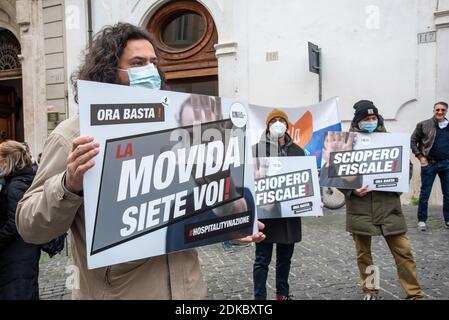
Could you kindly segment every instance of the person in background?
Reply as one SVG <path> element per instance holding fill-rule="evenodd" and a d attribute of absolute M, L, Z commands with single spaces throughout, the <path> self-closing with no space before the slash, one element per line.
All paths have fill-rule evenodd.
<path fill-rule="evenodd" d="M 39 272 L 40 246 L 32 244 L 26 243 L 22 238 L 17 231 L 15 220 L 17 204 L 30 186 L 35 176 L 37 167 L 32 165 L 31 158 L 24 145 L 15 141 L 7 141 L 0 144 L 0 178 L 5 180 L 0 193 L 0 300 L 37 300 L 39 296 L 38 276 Z"/>
<path fill-rule="evenodd" d="M 33 167 L 35 167 L 36 172 L 38 168 L 38 162 L 33 156 L 31 152 L 31 150 L 28 143 L 26 142 L 22 142 L 22 144 L 25 148 L 27 152 L 31 159 Z"/>
<path fill-rule="evenodd" d="M 415 156 L 419 159 L 421 166 L 421 188 L 417 213 L 418 223 L 418 229 L 421 231 L 427 231 L 428 206 L 428 202 L 436 176 L 438 175 L 440 179 L 443 196 L 443 208 L 444 224 L 446 228 L 449 228 L 449 124 L 449 120 L 446 118 L 448 110 L 448 104 L 445 102 L 439 102 L 434 105 L 433 112 L 434 116 L 427 120 L 418 123 L 411 137 L 411 149 Z"/>

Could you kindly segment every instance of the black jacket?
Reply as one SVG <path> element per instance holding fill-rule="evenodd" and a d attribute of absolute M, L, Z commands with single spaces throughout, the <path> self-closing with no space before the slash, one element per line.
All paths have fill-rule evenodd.
<path fill-rule="evenodd" d="M 432 118 L 421 122 L 417 124 L 416 128 L 411 137 L 411 148 L 414 155 L 418 158 L 422 156 L 428 157 L 431 150 L 435 141 L 438 123 L 434 116 Z"/>
<path fill-rule="evenodd" d="M 302 237 L 301 228 L 301 218 L 277 218 L 273 219 L 261 219 L 260 221 L 265 224 L 265 228 L 263 231 L 266 236 L 264 243 L 275 243 L 288 244 L 300 242 Z M 289 135 L 286 132 L 286 142 L 284 146 L 280 146 L 277 142 L 273 143 L 269 138 L 268 132 L 266 132 L 257 145 L 253 146 L 253 155 L 256 157 L 285 156 L 305 156 L 304 150 L 294 143 Z M 273 156 L 272 151 L 275 150 L 274 154 Z"/>
<path fill-rule="evenodd" d="M 17 205 L 31 184 L 36 173 L 37 167 L 25 167 L 14 172 L 6 178 L 6 183 L 0 193 L 0 300 L 17 300 L 38 299 L 39 295 L 38 284 L 38 273 L 40 254 L 40 246 L 25 243 L 20 236 L 17 231 L 15 223 L 15 215 Z"/>

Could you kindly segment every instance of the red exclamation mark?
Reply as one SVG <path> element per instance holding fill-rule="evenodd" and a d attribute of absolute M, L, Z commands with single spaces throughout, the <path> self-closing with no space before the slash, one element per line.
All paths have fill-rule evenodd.
<path fill-rule="evenodd" d="M 224 200 L 228 200 L 230 197 L 230 177 L 227 177 L 226 180 L 225 189 Z"/>
<path fill-rule="evenodd" d="M 393 167 L 393 171 L 396 171 L 398 164 L 398 160 L 394 160 Z"/>
<path fill-rule="evenodd" d="M 157 118 L 160 119 L 161 119 L 161 108 L 159 108 L 161 107 L 157 108 Z"/>
<path fill-rule="evenodd" d="M 305 191 L 306 189 L 306 195 L 310 194 L 310 184 L 306 184 Z"/>
<path fill-rule="evenodd" d="M 192 237 L 193 235 L 193 231 L 191 228 L 188 233 L 189 237 Z"/>

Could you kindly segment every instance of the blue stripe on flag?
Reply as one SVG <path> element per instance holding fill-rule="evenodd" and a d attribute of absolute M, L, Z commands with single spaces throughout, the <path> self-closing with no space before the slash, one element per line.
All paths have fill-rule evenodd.
<path fill-rule="evenodd" d="M 318 168 L 321 168 L 321 160 L 324 138 L 325 134 L 330 131 L 334 131 L 338 132 L 343 130 L 342 129 L 341 122 L 337 124 L 333 125 L 314 132 L 310 141 L 305 147 L 305 151 L 306 155 L 311 156 L 316 156 L 317 164 Z"/>

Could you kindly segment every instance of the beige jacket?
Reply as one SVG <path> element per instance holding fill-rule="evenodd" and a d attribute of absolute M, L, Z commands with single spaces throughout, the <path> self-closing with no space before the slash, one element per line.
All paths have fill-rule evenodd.
<path fill-rule="evenodd" d="M 18 231 L 25 241 L 36 244 L 43 244 L 60 235 L 70 229 L 72 251 L 74 263 L 79 269 L 79 289 L 75 289 L 72 294 L 74 299 L 200 299 L 204 298 L 206 291 L 196 250 L 185 251 L 91 270 L 87 268 L 84 211 L 83 198 L 67 191 L 63 183 L 65 175 L 67 158 L 72 147 L 72 141 L 79 136 L 79 118 L 75 117 L 62 122 L 48 138 L 45 144 L 39 169 L 32 185 L 18 205 L 16 219 Z"/>

